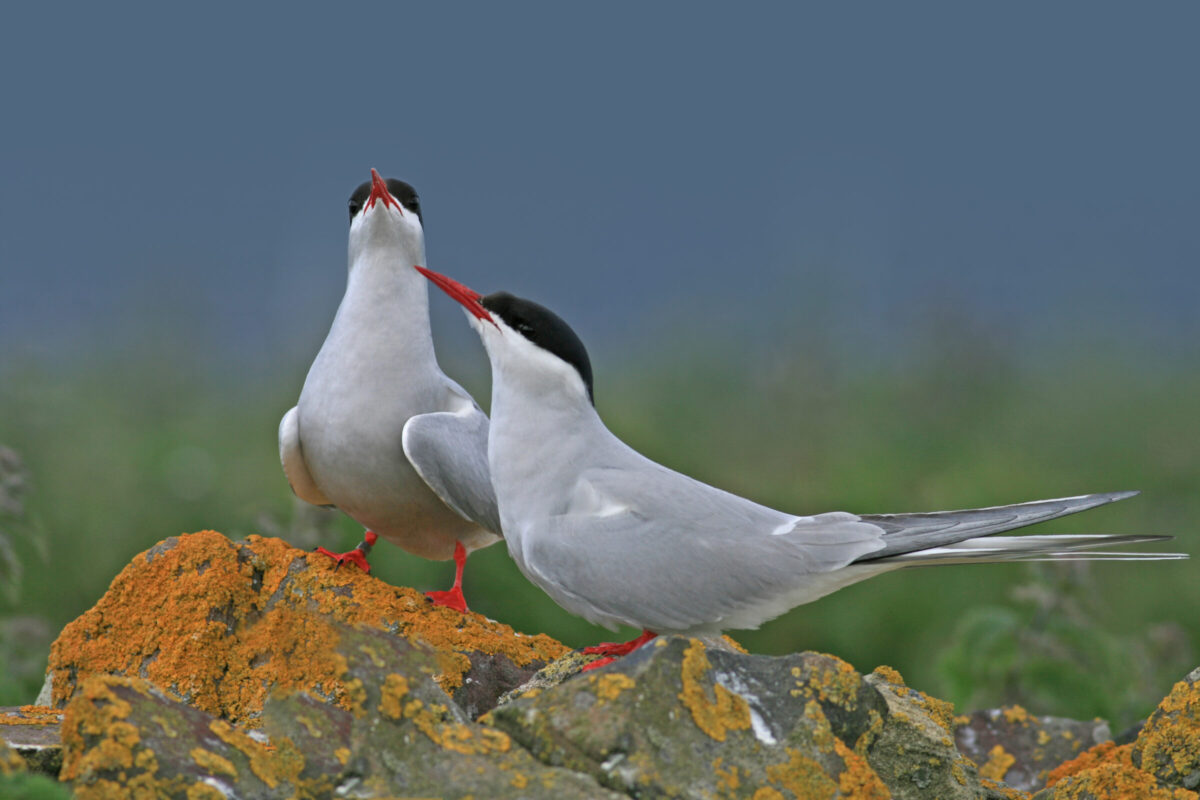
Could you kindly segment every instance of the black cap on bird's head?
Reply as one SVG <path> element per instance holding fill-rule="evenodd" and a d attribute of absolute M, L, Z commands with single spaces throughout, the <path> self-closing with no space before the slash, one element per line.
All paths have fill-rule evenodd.
<path fill-rule="evenodd" d="M 503 333 L 497 318 L 509 329 L 517 333 L 537 347 L 551 354 L 572 367 L 583 381 L 589 400 L 594 401 L 593 376 L 589 357 L 582 341 L 569 325 L 556 314 L 542 305 L 506 292 L 498 292 L 484 296 L 457 281 L 418 265 L 416 269 L 463 306 L 474 318 L 490 323 Z"/>
<path fill-rule="evenodd" d="M 395 178 L 383 179 L 373 167 L 371 171 L 372 180 L 360 184 L 354 191 L 349 200 L 349 214 L 351 221 L 365 208 L 373 208 L 376 202 L 382 203 L 385 207 L 394 206 L 403 212 L 407 211 L 413 214 L 423 223 L 419 197 L 411 185 Z"/>

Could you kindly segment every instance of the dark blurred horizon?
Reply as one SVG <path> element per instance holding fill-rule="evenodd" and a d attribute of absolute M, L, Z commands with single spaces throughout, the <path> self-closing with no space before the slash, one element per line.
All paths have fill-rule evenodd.
<path fill-rule="evenodd" d="M 146 4 L 61 10 L 30 3 L 10 10 L 0 41 L 0 66 L 6 76 L 5 180 L 0 186 L 0 339 L 5 354 L 52 359 L 150 340 L 252 372 L 277 363 L 302 366 L 324 334 L 345 282 L 345 198 L 371 167 L 415 183 L 426 207 L 429 265 L 486 291 L 504 288 L 558 309 L 600 353 L 671 333 L 681 323 L 750 348 L 797 323 L 855 353 L 887 359 L 939 312 L 972 321 L 1021 359 L 1056 339 L 1188 360 L 1197 354 L 1200 287 L 1200 107 L 1191 100 L 1200 57 L 1192 41 L 1200 10 L 1182 2 L 1135 8 L 1116 3 L 986 6 L 935 4 L 829 7 L 626 4 L 597 9 L 536 3 L 513 7 L 360 5 L 351 14 L 292 5 L 285 16 L 262 6 L 166 7 Z M 444 327 L 451 342 L 470 341 L 456 318 Z"/>

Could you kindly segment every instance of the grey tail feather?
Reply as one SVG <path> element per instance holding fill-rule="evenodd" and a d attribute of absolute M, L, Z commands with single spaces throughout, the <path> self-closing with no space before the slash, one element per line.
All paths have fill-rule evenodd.
<path fill-rule="evenodd" d="M 1091 560 L 1171 560 L 1188 558 L 1187 554 L 1180 553 L 1113 551 L 1097 551 L 1092 548 L 1127 545 L 1171 540 L 1171 536 L 1131 535 L 1035 535 L 1027 536 L 979 537 L 944 546 L 899 554 L 883 560 L 898 566 L 915 566 L 941 564 L 1028 561 Z"/>
<path fill-rule="evenodd" d="M 1094 494 L 975 509 L 919 513 L 862 515 L 860 520 L 876 525 L 884 531 L 884 548 L 862 557 L 858 561 L 869 561 L 888 558 L 906 553 L 942 547 L 1056 518 L 1134 496 L 1138 491 L 1125 491 Z"/>

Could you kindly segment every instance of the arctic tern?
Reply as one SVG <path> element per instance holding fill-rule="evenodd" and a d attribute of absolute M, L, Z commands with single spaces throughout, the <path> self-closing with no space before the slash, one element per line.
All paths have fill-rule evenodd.
<path fill-rule="evenodd" d="M 1114 535 L 1045 535 L 990 537 L 995 534 L 1130 497 L 1137 492 L 1103 493 L 960 511 L 861 515 L 838 511 L 807 516 L 778 511 L 705 484 L 653 462 L 626 445 L 606 428 L 593 405 L 593 375 L 586 349 L 574 331 L 553 312 L 533 302 L 502 292 L 483 296 L 452 279 L 418 266 L 418 270 L 462 305 L 485 346 L 493 372 L 488 459 L 507 546 L 519 569 L 564 609 L 611 629 L 625 624 L 645 630 L 633 642 L 595 646 L 584 651 L 609 656 L 623 655 L 659 633 L 706 633 L 756 627 L 790 609 L 867 578 L 909 566 L 1030 560 L 1101 559 L 1140 560 L 1186 558 L 1185 554 L 1097 551 L 1090 548 L 1165 540 L 1170 536 Z"/>
<path fill-rule="evenodd" d="M 335 506 L 367 528 L 362 544 L 345 555 L 317 548 L 340 564 L 350 561 L 369 571 L 366 555 L 379 536 L 422 558 L 456 561 L 456 579 L 450 591 L 430 593 L 433 602 L 466 611 L 461 586 L 466 553 L 498 541 L 501 528 L 486 458 L 488 419 L 468 393 L 441 371 L 436 359 L 429 322 L 428 285 L 412 268 L 425 262 L 423 219 L 418 197 L 411 185 L 395 179 L 385 180 L 372 168 L 370 181 L 358 186 L 349 200 L 348 284 L 328 334 L 307 375 L 297 405 L 285 414 L 278 429 L 282 467 L 295 494 L 311 504 Z"/>

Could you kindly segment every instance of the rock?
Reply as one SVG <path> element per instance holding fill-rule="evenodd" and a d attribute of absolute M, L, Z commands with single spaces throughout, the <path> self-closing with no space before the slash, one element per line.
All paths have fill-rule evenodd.
<path fill-rule="evenodd" d="M 390 796 L 529 798 L 618 798 L 587 777 L 539 763 L 501 731 L 469 721 L 433 678 L 440 668 L 439 654 L 378 630 L 334 625 L 335 678 L 346 688 L 347 708 L 323 702 L 302 693 L 267 700 L 258 730 L 249 731 L 176 700 L 142 679 L 95 675 L 82 682 L 67 708 L 64 723 L 65 760 L 63 774 L 80 800 L 150 796 L 191 800 L 228 797 L 251 798 L 385 797 Z"/>
<path fill-rule="evenodd" d="M 936 798 L 1021 797 L 1025 795 L 1010 792 L 1001 784 L 981 778 L 974 763 L 956 750 L 953 734 L 953 705 L 906 686 L 898 672 L 888 667 L 879 667 L 863 679 L 864 685 L 878 692 L 885 705 L 880 722 L 874 731 L 867 752 L 868 760 L 897 800 Z"/>
<path fill-rule="evenodd" d="M 546 764 L 559 765 L 590 775 L 604 786 L 636 796 L 738 797 L 973 798 L 988 796 L 973 764 L 954 750 L 949 706 L 905 687 L 896 675 L 864 678 L 846 663 L 827 655 L 808 653 L 779 657 L 756 656 L 710 649 L 702 641 L 680 637 L 662 637 L 613 664 L 548 689 L 534 688 L 494 709 L 481 720 L 502 730 Z"/>
<path fill-rule="evenodd" d="M 1048 787 L 1035 795 L 1032 800 L 1125 800 L 1133 798 L 1140 800 L 1197 800 L 1196 793 L 1180 788 L 1174 788 L 1161 784 L 1153 775 L 1136 767 L 1131 758 L 1133 744 L 1117 746 L 1110 741 L 1097 746 L 1050 772 L 1047 778 Z"/>
<path fill-rule="evenodd" d="M 281 540 L 254 536 L 235 544 L 218 533 L 209 531 L 167 539 L 139 556 L 120 573 L 97 605 L 66 627 L 52 646 L 50 662 L 52 706 L 64 707 L 92 674 L 143 678 L 174 698 L 227 721 L 253 724 L 272 690 L 303 690 L 346 707 L 345 687 L 338 681 L 330 644 L 337 623 L 364 625 L 431 645 L 438 654 L 438 682 L 472 711 L 485 712 L 506 691 L 522 683 L 540 667 L 567 651 L 563 645 L 544 635 L 525 636 L 477 614 L 463 614 L 433 605 L 416 590 L 391 586 L 355 569 L 335 570 L 328 559 L 291 548 Z"/>
<path fill-rule="evenodd" d="M 1032 715 L 1019 705 L 977 712 L 956 719 L 955 739 L 958 750 L 976 763 L 982 776 L 1024 791 L 1032 792 L 1043 788 L 1049 771 L 1083 751 L 1112 738 L 1108 724 L 1100 720 L 1080 721 L 1063 718 Z"/>
<path fill-rule="evenodd" d="M 1196 668 L 1175 686 L 1152 714 L 1138 735 L 1131 752 L 1133 764 L 1149 772 L 1165 784 L 1195 791 L 1200 785 L 1200 668 Z"/>
<path fill-rule="evenodd" d="M 16 753 L 31 771 L 53 776 L 58 775 L 62 762 L 60 739 L 61 712 L 49 708 L 34 706 L 25 706 L 17 708 L 0 708 L 0 743 L 11 749 L 6 752 Z"/>

